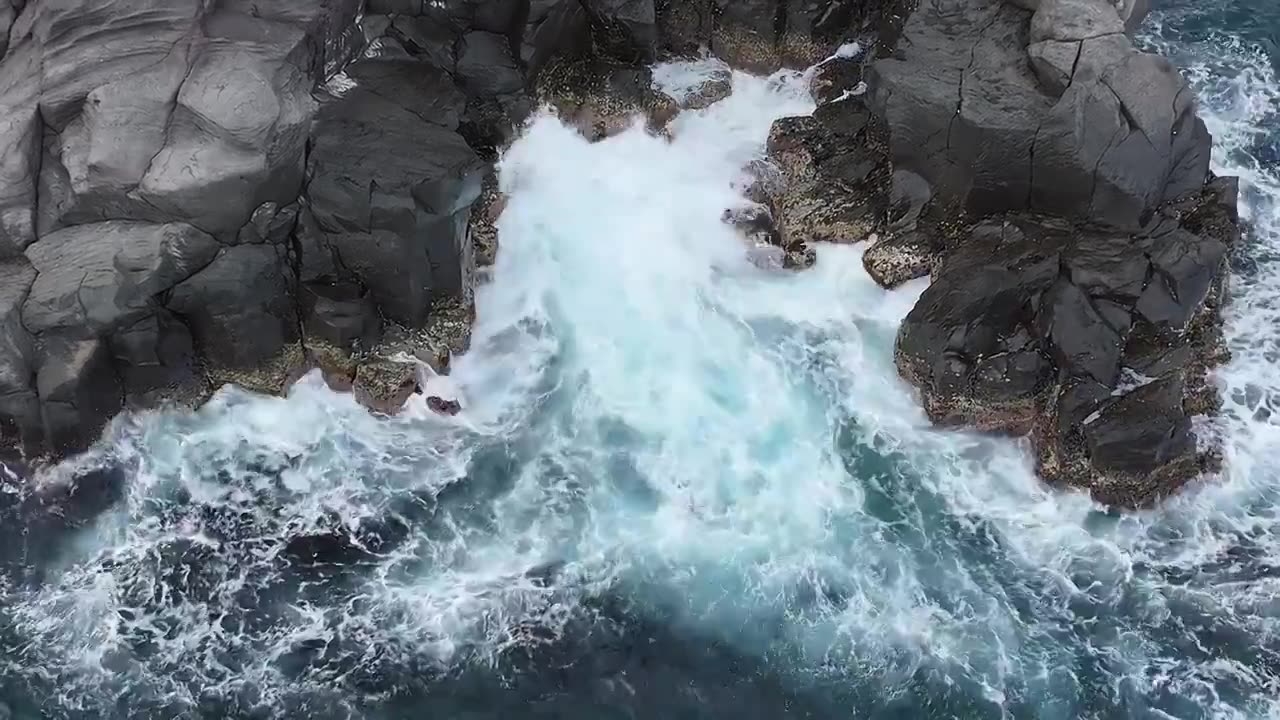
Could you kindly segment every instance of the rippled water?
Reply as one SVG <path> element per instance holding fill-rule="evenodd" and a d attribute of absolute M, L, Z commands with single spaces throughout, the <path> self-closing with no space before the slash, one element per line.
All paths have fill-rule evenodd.
<path fill-rule="evenodd" d="M 1033 478 L 1026 449 L 1016 443 L 932 430 L 892 367 L 892 335 L 923 286 L 885 293 L 864 274 L 857 247 L 824 247 L 812 272 L 774 275 L 750 264 L 720 214 L 741 200 L 741 166 L 759 155 L 772 119 L 813 110 L 801 77 L 735 78 L 731 99 L 677 119 L 672 144 L 635 130 L 592 146 L 551 118 L 540 118 L 502 160 L 501 183 L 511 199 L 500 221 L 502 247 L 491 283 L 480 290 L 474 348 L 452 375 L 466 411 L 443 419 L 415 405 L 405 418 L 382 422 L 311 380 L 280 400 L 226 390 L 198 413 L 123 417 L 91 455 L 44 478 L 46 493 L 71 471 L 97 467 L 124 481 L 112 510 L 74 534 L 13 533 L 20 502 L 0 497 L 0 692 L 15 717 L 604 718 L 1280 718 L 1280 469 L 1276 468 L 1280 283 L 1276 117 L 1280 88 L 1262 36 L 1203 30 L 1213 11 L 1171 7 L 1152 24 L 1146 40 L 1176 54 L 1195 82 L 1217 141 L 1216 168 L 1244 176 L 1253 231 L 1240 256 L 1229 330 L 1235 359 L 1218 374 L 1228 411 L 1215 428 L 1226 436 L 1229 470 L 1152 512 L 1104 514 L 1083 495 L 1049 491 Z M 670 84 L 707 68 L 676 67 L 661 75 Z"/>

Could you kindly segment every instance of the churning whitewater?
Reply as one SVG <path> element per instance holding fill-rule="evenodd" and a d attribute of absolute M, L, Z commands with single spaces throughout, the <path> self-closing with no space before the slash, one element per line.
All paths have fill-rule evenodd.
<path fill-rule="evenodd" d="M 1236 357 L 1221 373 L 1228 472 L 1153 512 L 1108 515 L 1084 496 L 1043 487 L 1020 443 L 932 429 L 893 367 L 892 338 L 923 285 L 884 292 L 863 271 L 859 246 L 821 246 L 814 269 L 794 274 L 757 268 L 722 212 L 745 203 L 746 164 L 760 157 L 773 120 L 814 110 L 806 74 L 734 75 L 730 98 L 674 120 L 671 141 L 636 127 L 592 145 L 547 113 L 534 119 L 501 160 L 501 253 L 479 293 L 473 347 L 446 380 L 466 409 L 451 419 L 417 406 L 396 420 L 377 419 L 312 376 L 279 399 L 226 389 L 199 412 L 122 416 L 92 453 L 41 478 L 45 484 L 90 468 L 113 468 L 125 477 L 118 502 L 91 526 L 50 546 L 8 542 L 0 579 L 0 693 L 18 717 L 373 717 L 743 718 L 818 717 L 1257 718 L 1280 715 L 1280 484 L 1277 422 L 1265 412 L 1280 391 L 1274 371 L 1276 322 L 1280 243 L 1274 222 L 1254 213 L 1259 262 L 1238 285 L 1230 332 Z M 1220 147 L 1219 167 L 1236 173 L 1256 108 L 1234 104 L 1277 88 L 1266 64 L 1222 86 L 1209 70 L 1199 81 Z M 674 96 L 713 69 L 713 60 L 661 67 L 655 77 Z M 1259 213 L 1280 189 L 1273 169 L 1244 175 Z"/>

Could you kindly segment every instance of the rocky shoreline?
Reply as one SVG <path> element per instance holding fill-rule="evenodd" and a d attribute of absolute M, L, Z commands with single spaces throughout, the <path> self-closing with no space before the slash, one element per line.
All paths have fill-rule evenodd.
<path fill-rule="evenodd" d="M 1046 480 L 1086 488 L 1105 503 L 1134 507 L 1158 500 L 1215 463 L 1212 448 L 1198 447 L 1189 417 L 1215 411 L 1216 395 L 1205 374 L 1224 358 L 1219 329 L 1228 253 L 1240 235 L 1235 182 L 1208 172 L 1210 140 L 1186 83 L 1167 61 L 1138 51 L 1127 36 L 1146 14 L 1146 0 L 403 0 L 130 0 L 0 3 L 0 441 L 33 458 L 83 450 L 117 412 L 168 402 L 197 404 L 226 382 L 278 393 L 311 368 L 376 411 L 393 415 L 420 386 L 414 355 L 440 373 L 467 348 L 474 287 L 497 251 L 494 223 L 502 206 L 491 164 L 536 107 L 548 105 L 592 140 L 617 132 L 639 113 L 658 134 L 682 107 L 704 107 L 728 90 L 723 82 L 680 102 L 654 91 L 649 67 L 655 60 L 710 51 L 739 68 L 760 72 L 811 65 L 854 43 L 815 72 L 816 113 L 776 123 L 752 194 L 759 211 L 727 215 L 759 244 L 779 247 L 778 266 L 802 269 L 813 262 L 812 243 L 871 241 L 863 262 L 886 288 L 926 275 L 933 280 L 899 332 L 896 361 L 936 424 L 1031 436 Z M 439 412 L 457 412 L 451 398 L 430 403 Z"/>

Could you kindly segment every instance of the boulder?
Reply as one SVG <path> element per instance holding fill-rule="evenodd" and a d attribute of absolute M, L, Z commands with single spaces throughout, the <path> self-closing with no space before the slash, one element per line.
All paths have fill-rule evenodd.
<path fill-rule="evenodd" d="M 945 0 L 921 5 L 907 20 L 896 52 L 871 64 L 867 77 L 871 107 L 886 124 L 895 169 L 908 170 L 929 182 L 939 213 L 965 212 L 974 216 L 1027 209 L 1134 230 L 1154 207 L 1198 189 L 1208 174 L 1209 139 L 1194 111 L 1193 95 L 1182 78 L 1165 59 L 1138 52 L 1125 35 L 1126 23 L 1110 0 L 1045 0 L 1030 5 L 1034 12 L 997 0 Z"/>
<path fill-rule="evenodd" d="M 474 31 L 464 35 L 459 43 L 456 75 L 460 87 L 470 96 L 489 98 L 518 92 L 525 87 L 525 77 L 512 53 L 510 42 L 507 37 L 490 32 Z M 359 68 L 363 63 L 357 63 L 355 67 Z"/>
<path fill-rule="evenodd" d="M 1095 465 L 1101 469 L 1131 472 L 1141 472 L 1194 452 L 1194 443 L 1190 430 L 1190 421 L 1183 411 L 1182 402 L 1183 392 L 1181 375 L 1174 374 L 1166 378 L 1146 383 L 1120 396 L 1083 420 L 1082 431 L 1088 443 L 1090 455 Z"/>
<path fill-rule="evenodd" d="M 529 14 L 520 51 L 530 84 L 535 83 L 542 68 L 555 56 L 570 61 L 582 58 L 590 52 L 591 44 L 588 15 L 584 4 L 577 0 L 535 0 L 530 3 Z"/>
<path fill-rule="evenodd" d="M 455 400 L 447 399 L 436 396 L 429 396 L 426 401 L 428 408 L 438 414 L 449 416 L 456 416 L 461 410 L 461 404 Z"/>
<path fill-rule="evenodd" d="M 374 412 L 384 415 L 393 416 L 399 414 L 410 397 L 419 391 L 417 368 L 413 363 L 399 361 L 386 358 L 378 358 L 359 365 L 354 382 L 353 391 L 356 401 Z"/>
<path fill-rule="evenodd" d="M 564 122 L 574 126 L 585 137 L 594 142 L 623 132 L 635 123 L 637 116 L 645 118 L 647 130 L 659 134 L 667 132 L 667 125 L 680 109 L 673 98 L 655 89 L 650 69 L 605 62 L 558 62 L 548 67 L 540 76 L 537 91 L 537 98 L 552 107 Z"/>
<path fill-rule="evenodd" d="M 1071 377 L 1088 378 L 1106 387 L 1112 387 L 1117 380 L 1124 340 L 1130 328 L 1129 311 L 1122 306 L 1093 298 L 1083 289 L 1064 279 L 1058 279 L 1040 301 L 1042 307 L 1038 322 L 1059 367 Z"/>
<path fill-rule="evenodd" d="M 761 205 L 749 205 L 727 209 L 722 215 L 722 221 L 734 227 L 746 242 L 748 259 L 762 269 L 804 269 L 812 266 L 816 260 L 816 252 L 802 240 L 786 246 L 769 209 Z"/>
<path fill-rule="evenodd" d="M 193 61 L 177 94 L 164 146 L 151 162 L 139 184 L 136 197 L 170 217 L 188 218 L 190 223 L 212 233 L 232 233 L 239 229 L 259 205 L 270 200 L 284 205 L 295 199 L 301 186 L 306 136 L 312 111 L 311 82 L 287 59 L 293 43 L 303 40 L 300 32 L 281 31 L 275 41 L 214 44 Z M 226 87 L 237 87 L 237 102 L 228 104 L 224 95 Z"/>
<path fill-rule="evenodd" d="M 922 390 L 925 408 L 934 422 L 1019 433 L 1033 431 L 1042 473 L 1050 480 L 1089 488 L 1099 500 L 1137 506 L 1165 494 L 1199 472 L 1206 460 L 1197 453 L 1187 408 L 1205 408 L 1205 372 L 1224 357 L 1216 327 L 1227 248 L 1239 236 L 1226 203 L 1235 184 L 1214 182 L 1192 197 L 1164 209 L 1138 234 L 1017 213 L 983 221 L 943 254 L 933 280 L 900 328 L 896 348 L 900 374 Z"/>
<path fill-rule="evenodd" d="M 167 56 L 151 67 L 120 78 L 89 91 L 80 114 L 76 115 L 58 136 L 46 165 L 44 184 L 58 189 L 44 195 L 45 211 L 50 226 L 100 221 L 113 218 L 142 218 L 159 217 L 134 192 L 165 145 L 175 101 L 196 52 L 191 41 L 180 41 Z M 57 181 L 48 176 L 56 173 Z"/>
<path fill-rule="evenodd" d="M 781 235 L 781 245 L 790 251 L 813 242 L 861 242 L 872 234 L 884 209 L 884 194 L 880 188 L 888 185 L 888 163 L 883 154 L 871 149 L 870 114 L 857 98 L 821 106 L 811 118 L 786 118 L 774 124 L 767 144 L 768 158 L 780 175 L 763 193 Z"/>
<path fill-rule="evenodd" d="M 1179 336 L 1186 331 L 1190 322 L 1205 302 L 1214 284 L 1223 274 L 1227 247 L 1224 243 L 1214 238 L 1194 235 L 1184 230 L 1178 230 L 1163 236 L 1151 239 L 1147 244 L 1153 276 L 1137 301 L 1135 311 L 1165 335 Z"/>
<path fill-rule="evenodd" d="M 122 393 L 111 362 L 110 350 L 101 339 L 78 339 L 61 335 L 42 337 L 36 386 L 40 401 L 45 446 L 57 454 L 67 454 L 82 450 L 96 440 L 101 430 L 122 407 Z"/>
<path fill-rule="evenodd" d="M 78 1 L 31 7 L 29 32 L 20 45 L 38 56 L 41 117 L 45 119 L 48 149 L 40 176 L 42 233 L 68 225 L 114 219 L 184 221 L 220 237 L 232 237 L 262 203 L 288 204 L 296 199 L 301 183 L 308 127 L 313 110 L 312 87 L 349 56 L 356 31 L 357 0 L 284 0 L 265 8 L 249 0 L 229 0 L 216 6 L 189 0 L 174 3 L 126 0 L 91 3 Z"/>
<path fill-rule="evenodd" d="M 34 339 L 22 324 L 21 311 L 30 288 L 36 277 L 36 270 L 24 259 L 0 261 L 0 438 L 16 440 L 25 445 L 35 440 L 28 434 L 38 426 L 38 406 L 32 384 L 35 372 Z"/>
<path fill-rule="evenodd" d="M 882 236 L 872 235 L 869 239 L 870 245 L 863 254 L 863 264 L 869 275 L 882 287 L 891 289 L 918 278 L 928 276 L 936 263 L 937 254 L 932 242 L 926 234 L 914 230 L 895 234 L 887 233 Z"/>
<path fill-rule="evenodd" d="M 900 328 L 895 349 L 899 369 L 905 377 L 924 390 L 926 408 L 934 421 L 950 425 L 970 425 L 985 429 L 1026 432 L 1035 416 L 1035 403 L 1056 375 L 1050 356 L 1051 340 L 1040 330 L 1037 314 L 1042 295 L 1052 287 L 1059 275 L 1060 255 L 1068 236 L 1065 228 L 995 220 L 976 227 L 968 242 L 944 258 L 936 276 Z"/>

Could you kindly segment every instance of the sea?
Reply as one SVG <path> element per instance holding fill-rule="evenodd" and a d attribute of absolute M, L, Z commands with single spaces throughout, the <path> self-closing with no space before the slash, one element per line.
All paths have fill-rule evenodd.
<path fill-rule="evenodd" d="M 1280 719 L 1280 4 L 1273 0 L 1166 0 L 1139 31 L 1141 44 L 1172 57 L 1193 85 L 1214 141 L 1213 170 L 1240 177 L 1247 235 L 1234 254 L 1226 333 L 1233 357 L 1213 375 L 1225 402 L 1221 417 L 1197 421 L 1202 435 L 1222 443 L 1226 468 L 1149 511 L 1117 512 L 1037 480 L 1026 442 L 932 429 L 892 362 L 893 336 L 926 281 L 885 292 L 864 273 L 860 245 L 820 246 L 814 269 L 786 274 L 753 265 L 721 213 L 744 203 L 744 165 L 760 157 L 773 120 L 814 110 L 805 73 L 734 77 L 730 98 L 676 118 L 671 142 L 636 128 L 592 145 L 549 115 L 538 116 L 500 160 L 500 185 L 510 199 L 499 221 L 501 250 L 478 290 L 473 346 L 443 382 L 465 408 L 456 418 L 434 415 L 416 397 L 401 417 L 380 420 L 310 376 L 281 399 L 225 388 L 197 412 L 161 411 L 118 417 L 95 448 L 29 481 L 0 484 L 0 719 L 241 718 L 496 720 L 771 720 L 789 718 Z M 23 492 L 57 493 L 75 476 L 107 510 L 50 527 L 23 514 Z M 676 96 L 718 67 L 708 60 L 657 67 L 656 83 Z"/>

